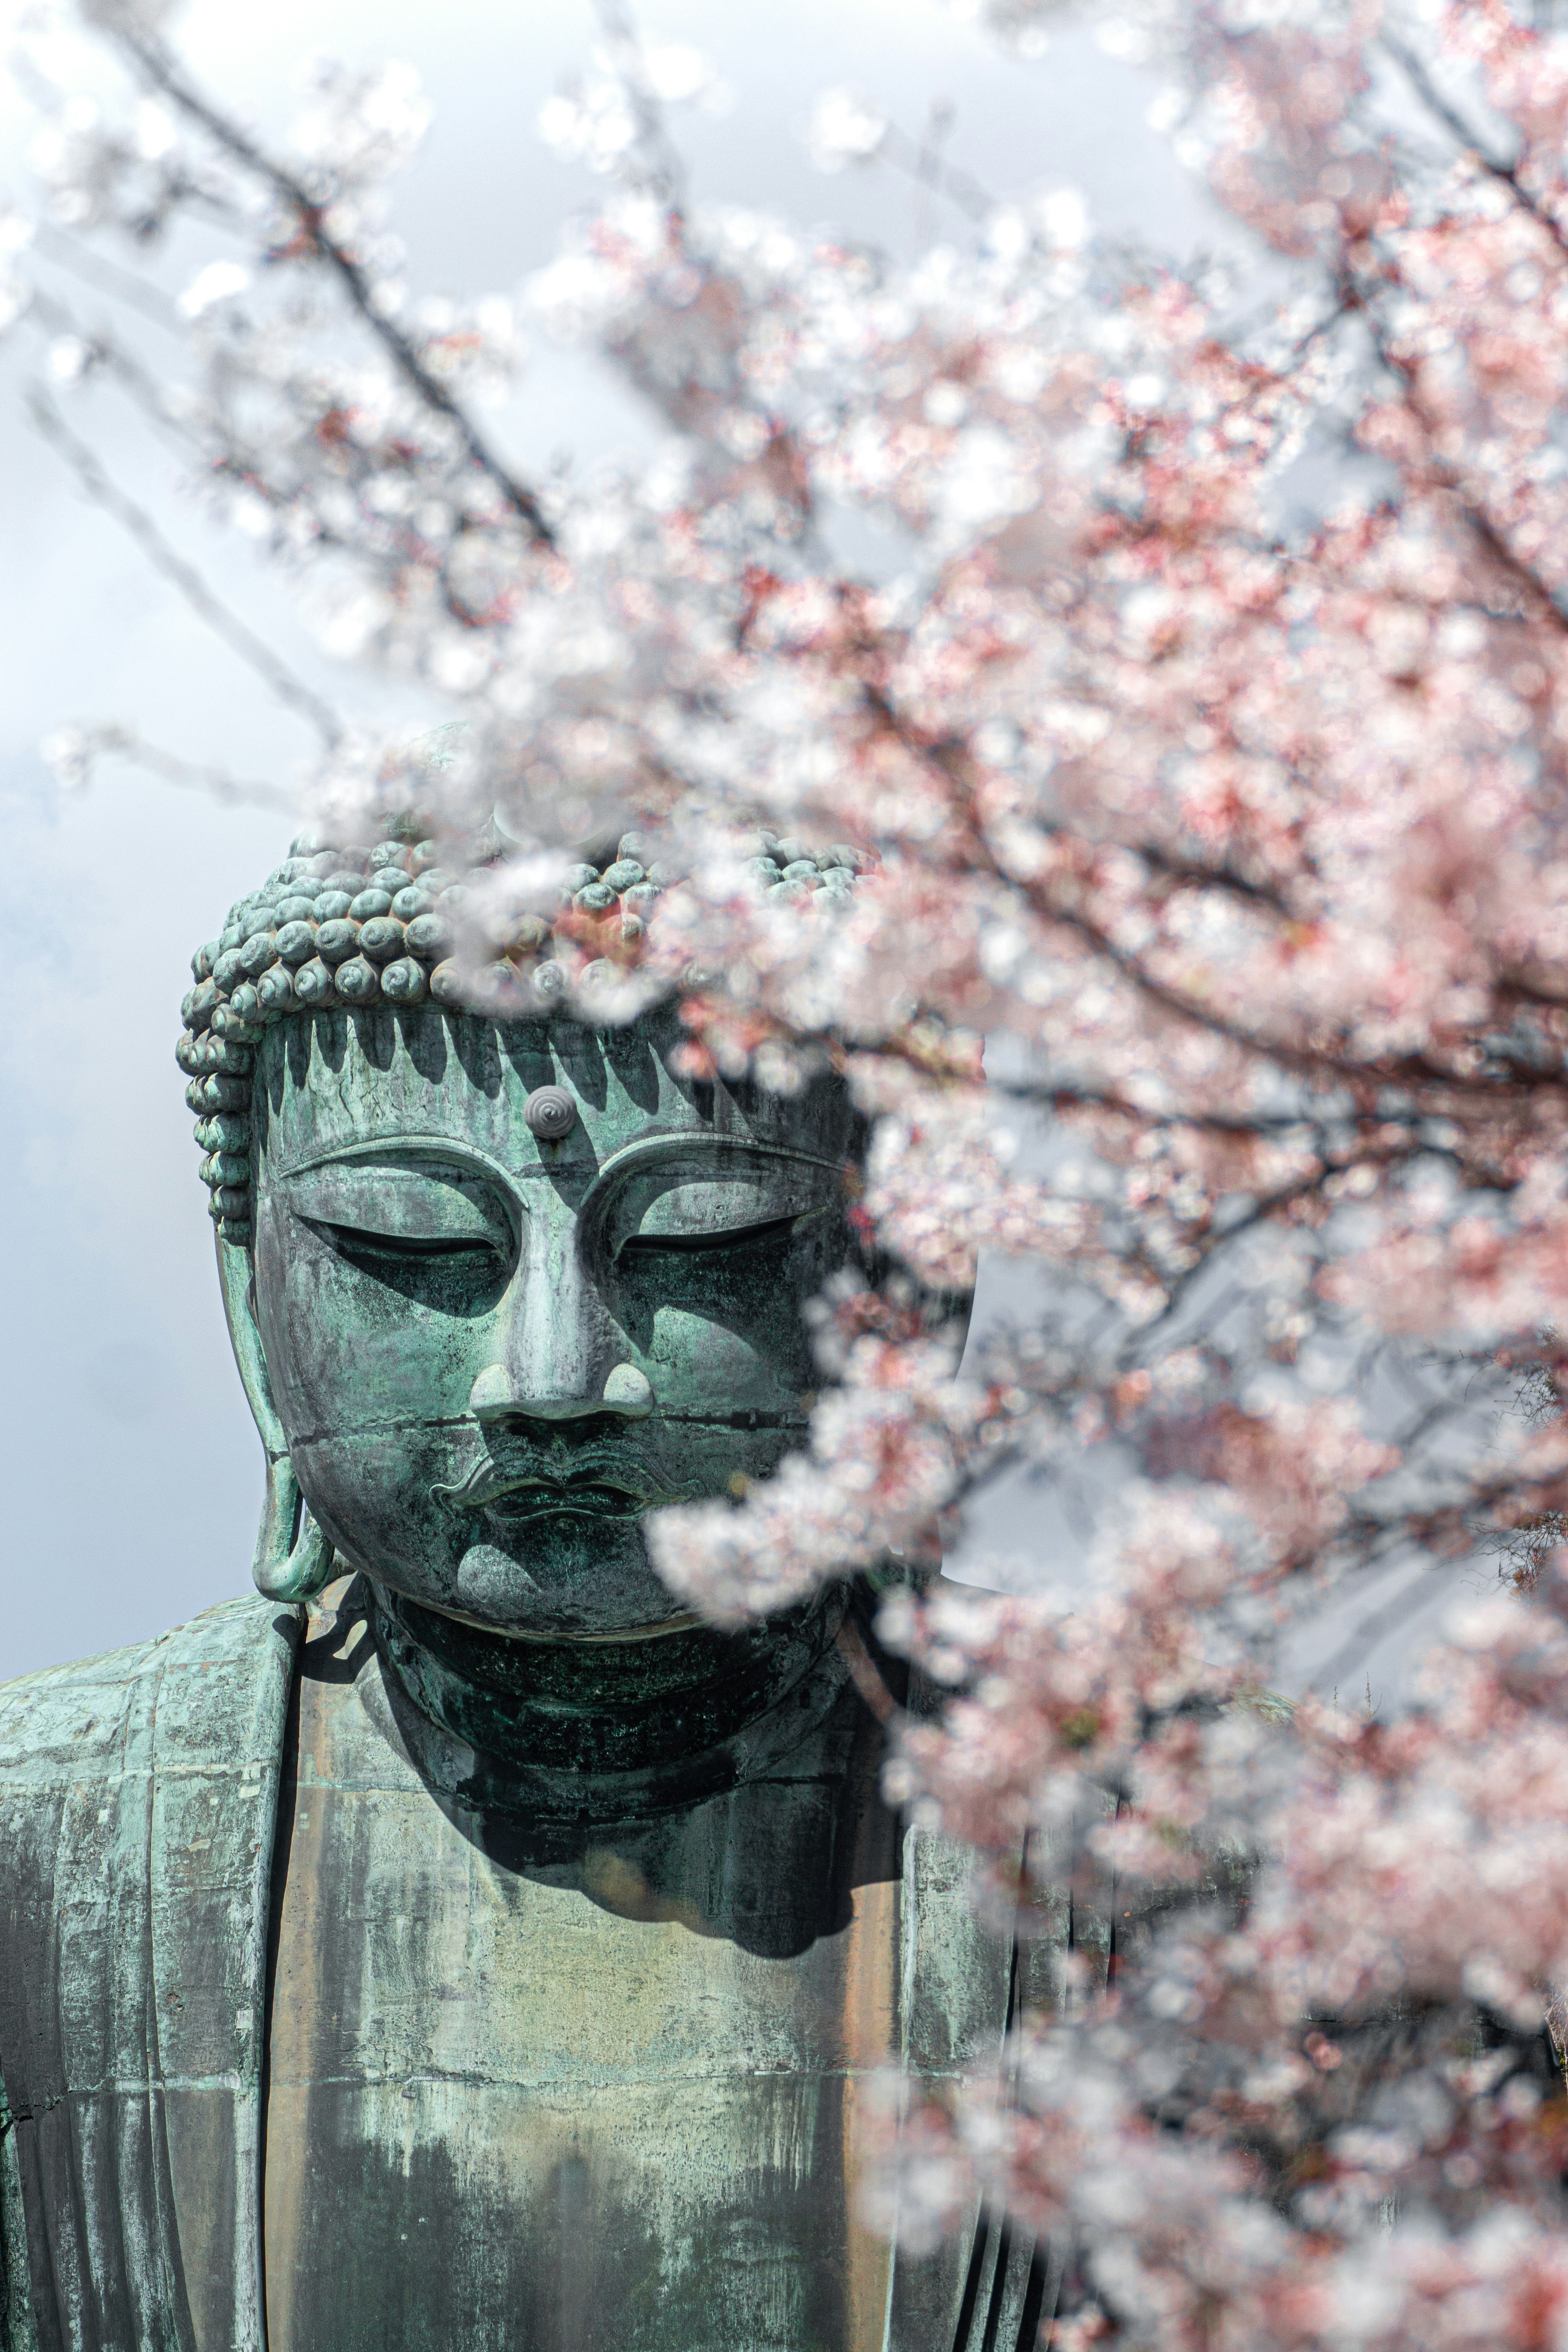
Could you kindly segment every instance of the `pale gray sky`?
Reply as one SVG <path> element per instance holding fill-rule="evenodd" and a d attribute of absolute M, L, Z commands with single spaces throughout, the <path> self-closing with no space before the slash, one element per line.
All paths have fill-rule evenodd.
<path fill-rule="evenodd" d="M 40 738 L 70 719 L 122 719 L 182 756 L 290 784 L 310 745 L 294 721 L 159 580 L 114 523 L 90 509 L 22 416 L 21 392 L 42 351 L 25 329 L 0 350 L 0 632 L 6 689 L 0 700 L 0 917 L 7 983 L 0 1080 L 9 1148 L 0 1154 L 0 1223 L 6 1271 L 0 1408 L 6 1491 L 5 1572 L 0 1586 L 0 1675 L 149 1635 L 246 1585 L 260 1492 L 259 1451 L 226 1350 L 196 1159 L 172 1049 L 191 950 L 286 847 L 288 820 L 114 772 L 82 798 L 61 800 L 37 755 Z M 907 182 L 865 173 L 825 180 L 807 164 L 798 134 L 814 97 L 829 83 L 859 83 L 912 131 L 940 99 L 957 110 L 951 156 L 999 193 L 1064 180 L 1082 187 L 1100 223 L 1184 250 L 1216 235 L 1219 220 L 1142 121 L 1156 85 L 1069 30 L 1035 64 L 1013 62 L 939 0 L 647 0 L 638 18 L 649 39 L 690 41 L 710 55 L 736 97 L 725 119 L 693 118 L 683 137 L 697 194 L 826 221 L 908 251 L 918 202 Z M 415 64 L 437 109 L 426 152 L 400 186 L 396 214 L 418 291 L 507 289 L 552 255 L 563 221 L 596 186 L 543 150 L 533 129 L 540 104 L 588 56 L 594 17 L 571 0 L 276 0 L 265 10 L 194 0 L 179 22 L 186 57 L 219 99 L 272 130 L 288 117 L 291 66 L 312 47 L 365 65 L 394 56 Z M 286 593 L 179 499 L 170 462 L 97 390 L 70 410 L 125 483 L 160 511 L 180 546 L 294 664 L 352 708 L 367 688 L 320 660 Z M 565 446 L 586 457 L 651 440 L 646 416 L 584 361 L 543 350 L 496 431 L 524 470 Z M 28 115 L 11 89 L 0 94 L 0 191 L 26 193 Z M 189 275 L 188 252 L 169 257 L 171 284 Z M 83 290 L 84 317 L 110 308 Z M 0 0 L 8 32 L 18 0 Z"/>

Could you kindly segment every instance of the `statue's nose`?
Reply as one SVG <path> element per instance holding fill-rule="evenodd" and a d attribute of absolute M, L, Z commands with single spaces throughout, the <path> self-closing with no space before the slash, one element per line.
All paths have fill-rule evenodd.
<path fill-rule="evenodd" d="M 647 1417 L 655 1403 L 648 1380 L 636 1366 L 616 1360 L 624 1343 L 579 1252 L 576 1219 L 560 1200 L 541 1199 L 524 1220 L 518 1266 L 507 1299 L 500 1347 L 472 1385 L 468 1408 L 482 1425 L 516 1421 L 563 1423 L 611 1413 L 628 1419 Z"/>
<path fill-rule="evenodd" d="M 563 1422 L 611 1412 L 626 1419 L 645 1418 L 652 1412 L 654 1401 L 651 1384 L 638 1368 L 624 1362 L 613 1367 L 599 1394 L 544 1395 L 521 1393 L 504 1364 L 488 1365 L 474 1381 L 469 1398 L 469 1410 L 483 1425 L 516 1420 Z"/>

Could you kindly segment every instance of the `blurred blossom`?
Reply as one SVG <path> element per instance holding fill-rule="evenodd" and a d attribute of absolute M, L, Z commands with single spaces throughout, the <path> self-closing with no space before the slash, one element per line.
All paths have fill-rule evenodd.
<path fill-rule="evenodd" d="M 594 172 L 606 172 L 632 143 L 637 134 L 636 118 L 623 91 L 614 83 L 605 82 L 588 87 L 575 97 L 559 96 L 546 101 L 540 110 L 539 127 L 545 142 L 564 160 L 584 162 Z"/>
<path fill-rule="evenodd" d="M 79 337 L 60 337 L 50 346 L 48 356 L 49 373 L 60 383 L 73 383 L 81 377 L 91 359 L 91 348 Z"/>
<path fill-rule="evenodd" d="M 243 292 L 251 282 L 251 272 L 243 266 L 232 262 L 216 261 L 205 266 L 178 298 L 177 307 L 184 317 L 194 321 L 214 308 Z"/>
<path fill-rule="evenodd" d="M 333 173 L 366 183 L 385 177 L 403 168 L 421 144 L 431 117 L 415 68 L 405 62 L 389 62 L 372 74 L 353 74 L 330 57 L 308 58 L 298 74 L 303 99 L 293 136 L 303 156 L 321 161 Z"/>
<path fill-rule="evenodd" d="M 823 172 L 832 173 L 873 157 L 886 137 L 889 126 L 886 116 L 861 92 L 843 86 L 825 90 L 816 100 L 805 130 L 805 143 L 813 163 Z"/>
<path fill-rule="evenodd" d="M 665 103 L 699 102 L 709 112 L 725 110 L 731 96 L 718 77 L 710 62 L 700 51 L 686 44 L 650 47 L 644 52 L 644 64 L 649 86 L 655 97 Z"/>
<path fill-rule="evenodd" d="M 63 728 L 54 731 L 40 742 L 39 753 L 59 787 L 64 791 L 79 790 L 90 780 L 93 746 L 89 733 L 79 728 Z"/>

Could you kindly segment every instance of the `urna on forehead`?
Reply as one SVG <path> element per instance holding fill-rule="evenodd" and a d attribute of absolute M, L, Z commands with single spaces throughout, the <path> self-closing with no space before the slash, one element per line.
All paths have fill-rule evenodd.
<path fill-rule="evenodd" d="M 515 1175 L 595 1169 L 635 1139 L 660 1135 L 782 1150 L 837 1163 L 850 1153 L 853 1117 L 846 1087 L 826 1073 L 789 1094 L 771 1093 L 746 1082 L 693 1078 L 681 1066 L 689 1037 L 674 1005 L 662 1005 L 621 1028 L 595 1029 L 567 1019 L 500 1024 L 476 1015 L 440 1012 L 335 1013 L 280 1025 L 268 1034 L 258 1055 L 253 1111 L 257 1146 L 280 1173 L 367 1140 L 447 1140 L 478 1151 Z"/>

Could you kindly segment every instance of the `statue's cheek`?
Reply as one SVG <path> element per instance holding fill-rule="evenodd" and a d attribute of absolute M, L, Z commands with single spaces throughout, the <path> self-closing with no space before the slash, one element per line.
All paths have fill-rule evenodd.
<path fill-rule="evenodd" d="M 457 1523 L 436 1492 L 460 1467 L 451 1433 L 437 1427 L 391 1423 L 304 1436 L 290 1443 L 290 1455 L 303 1492 L 317 1520 L 341 1553 L 354 1565 L 437 1599 L 452 1589 L 463 1547 Z"/>
<path fill-rule="evenodd" d="M 794 1403 L 808 1378 L 808 1356 L 789 1300 L 780 1300 L 771 1332 L 761 1320 L 738 1328 L 711 1315 L 668 1305 L 654 1310 L 644 1343 L 644 1354 L 659 1406 L 690 1411 L 707 1408 L 731 1413 L 753 1409 L 773 1412 Z"/>
<path fill-rule="evenodd" d="M 289 1248 L 258 1260 L 258 1318 L 274 1396 L 291 1444 L 298 1436 L 452 1421 L 465 1414 L 476 1370 L 493 1353 L 494 1296 L 458 1288 L 458 1276 L 420 1270 L 422 1290 L 411 1281 L 374 1276 L 344 1261 L 312 1235 L 289 1236 Z"/>

